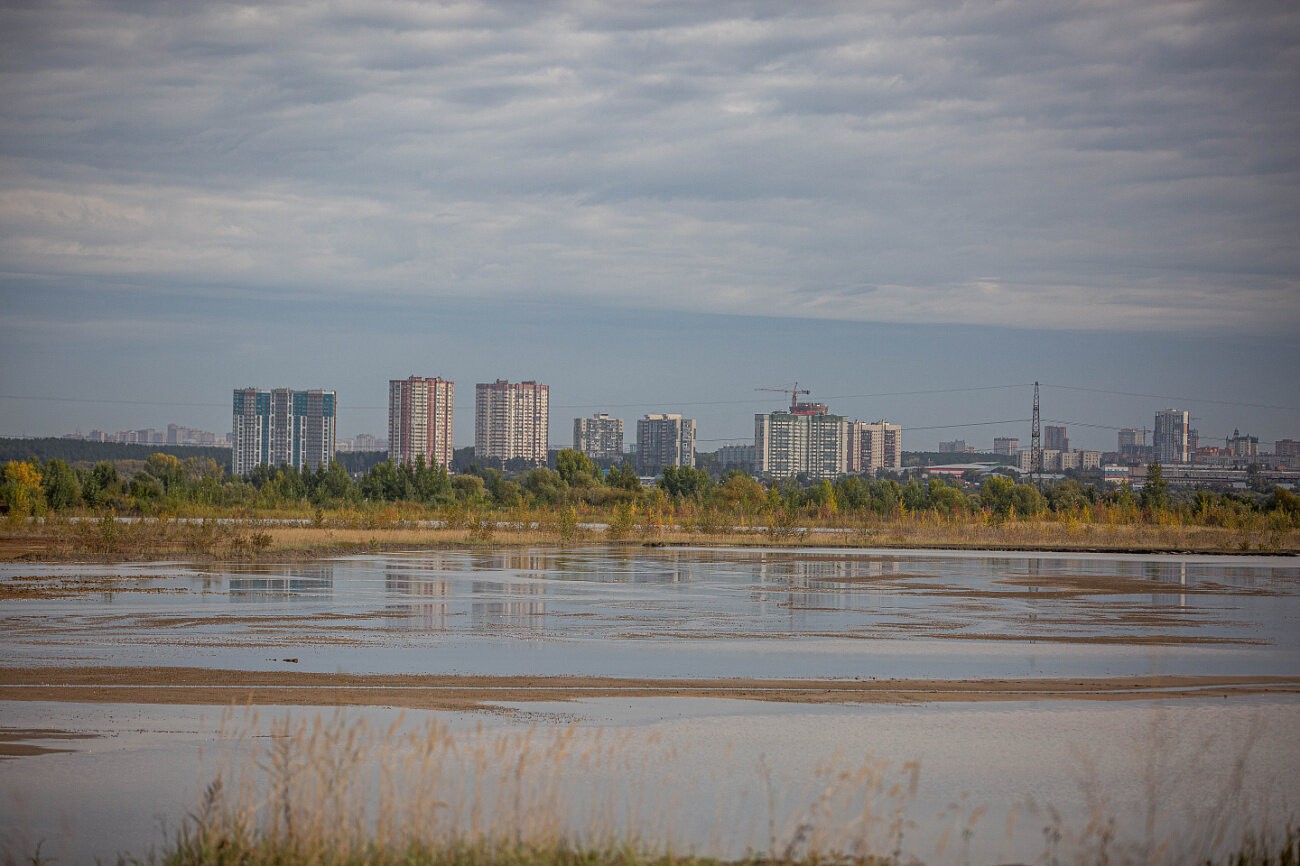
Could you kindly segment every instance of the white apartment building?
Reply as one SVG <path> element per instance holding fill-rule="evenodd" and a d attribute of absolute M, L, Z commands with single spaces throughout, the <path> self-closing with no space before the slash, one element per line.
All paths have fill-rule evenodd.
<path fill-rule="evenodd" d="M 512 384 L 500 379 L 493 383 L 476 384 L 475 459 L 504 462 L 514 459 L 522 459 L 537 464 L 545 464 L 548 458 L 549 426 L 549 386 L 530 380 Z"/>
<path fill-rule="evenodd" d="M 780 479 L 802 474 L 811 479 L 833 479 L 848 471 L 849 423 L 845 417 L 822 412 L 804 414 L 780 411 L 755 415 L 755 473 L 760 476 Z"/>

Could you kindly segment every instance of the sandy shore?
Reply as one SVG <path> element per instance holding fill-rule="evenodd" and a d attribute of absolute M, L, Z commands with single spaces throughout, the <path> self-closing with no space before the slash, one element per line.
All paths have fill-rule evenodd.
<path fill-rule="evenodd" d="M 490 709 L 494 704 L 610 697 L 645 698 L 699 697 L 814 704 L 1089 700 L 1114 701 L 1300 694 L 1300 677 L 1262 676 L 1237 677 L 1187 676 L 991 680 L 867 680 L 631 679 L 592 677 L 365 675 L 156 667 L 77 667 L 0 667 L 0 700 L 118 703 L 233 705 L 383 706 L 443 710 Z"/>

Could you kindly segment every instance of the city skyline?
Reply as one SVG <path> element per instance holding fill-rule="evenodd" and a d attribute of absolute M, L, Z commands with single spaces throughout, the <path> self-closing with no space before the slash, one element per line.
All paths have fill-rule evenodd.
<path fill-rule="evenodd" d="M 1161 416 L 1169 410 L 1156 410 L 1150 425 L 1126 426 L 1102 425 L 1083 420 L 1067 421 L 1059 426 L 1048 425 L 1044 427 L 1045 436 L 1043 446 L 1045 450 L 1061 450 L 1054 446 L 1061 445 L 1061 441 L 1053 442 L 1051 436 L 1065 436 L 1070 423 L 1077 424 L 1087 430 L 1086 437 L 1088 441 L 1096 441 L 1095 445 L 1090 446 L 1082 450 L 1103 451 L 1122 450 L 1127 436 L 1148 437 L 1148 446 L 1155 447 L 1154 440 L 1161 423 Z M 1241 436 L 1262 444 L 1265 451 L 1270 451 L 1269 447 L 1273 441 L 1290 441 L 1291 436 L 1280 436 L 1275 440 L 1266 440 L 1236 426 L 1231 433 L 1220 436 L 1207 436 L 1203 433 L 1199 433 L 1192 421 L 1200 418 L 1184 411 L 1187 418 L 1187 429 L 1193 434 L 1192 441 L 1194 447 L 1198 442 L 1201 447 L 1222 445 L 1228 447 Z M 914 434 L 932 434 L 931 438 L 922 436 L 923 443 L 934 437 L 943 437 L 945 433 L 953 429 L 976 429 L 985 428 L 996 430 L 1013 428 L 1014 424 L 1029 424 L 1031 419 L 1023 419 L 1018 421 L 984 421 L 972 424 L 944 424 L 936 425 L 931 428 L 918 428 L 901 425 L 901 429 Z M 922 390 L 909 394 L 892 394 L 887 397 L 934 397 L 938 394 L 971 393 L 984 393 L 984 391 L 1007 391 L 1021 389 L 1027 389 L 1033 385 L 1009 385 L 1007 386 L 975 386 L 968 389 L 938 389 Z M 997 453 L 998 442 L 1007 438 L 1011 441 L 1017 441 L 1019 437 L 1004 437 L 1001 433 L 993 432 L 986 435 L 980 432 L 968 440 L 956 440 L 969 450 L 974 450 L 980 453 Z M 1105 389 L 1078 389 L 1074 386 L 1060 386 L 1067 390 L 1095 390 L 1097 394 L 1108 395 L 1111 399 L 1116 395 L 1133 399 L 1150 399 L 1165 398 L 1167 395 L 1155 395 L 1127 393 Z M 708 437 L 698 440 L 712 446 L 701 450 L 713 450 L 727 443 L 735 443 L 754 442 L 742 436 L 736 437 Z M 752 398 L 754 399 L 712 400 L 711 405 L 716 407 L 720 403 L 739 408 L 744 404 L 752 404 L 771 403 L 770 398 Z M 951 444 L 940 439 L 939 443 L 932 447 L 925 445 L 910 447 L 906 450 L 923 451 L 939 451 L 962 450 L 945 447 Z M 393 403 L 391 403 L 391 390 L 397 382 L 407 380 L 390 380 L 389 385 L 389 404 L 386 408 L 387 429 L 391 429 L 393 422 Z M 572 406 L 556 406 L 560 412 L 560 416 L 550 419 L 550 429 L 554 429 L 556 423 L 565 424 L 564 410 L 576 408 Z M 827 399 L 858 399 L 880 397 L 880 395 L 837 395 Z M 595 417 L 608 417 L 621 425 L 623 419 L 607 412 L 594 412 Z M 366 430 L 357 430 L 349 435 L 374 440 L 374 435 Z M 436 382 L 449 391 L 455 382 L 434 378 L 428 382 Z M 657 403 L 647 402 L 631 404 L 638 407 L 660 406 L 663 402 Z M 68 432 L 50 433 L 49 436 L 73 437 L 78 435 Z M 454 447 L 464 447 L 474 442 L 466 442 L 462 439 L 454 441 Z M 576 425 L 580 421 L 591 421 L 590 417 L 573 417 L 572 423 Z M 376 410 L 378 407 L 362 406 L 359 411 L 368 412 Z M 454 420 L 454 413 L 449 405 L 443 411 Z M 590 408 L 598 404 L 575 404 L 577 408 Z M 126 430 L 122 433 L 146 432 L 146 428 L 137 430 Z M 1027 450 L 1031 443 L 1026 440 L 1021 450 Z M 991 438 L 991 445 L 984 446 L 984 438 Z M 820 404 L 820 410 L 827 411 L 827 404 Z M 177 428 L 178 424 L 170 423 L 167 428 Z M 99 430 L 93 428 L 90 432 L 104 434 Z M 1110 444 L 1105 446 L 1106 437 L 1110 437 Z M 1079 450 L 1078 447 L 1070 446 L 1068 450 Z M 552 432 L 550 439 L 555 442 L 556 438 Z M 499 380 L 497 385 L 503 385 L 505 380 Z M 776 412 L 785 411 L 780 408 L 773 408 Z M 460 425 L 454 425 L 454 430 L 460 429 Z M 764 388 L 755 390 L 781 390 Z M 1048 420 L 1061 420 L 1052 419 L 1048 416 L 1043 416 Z M 79 435 L 78 438 L 94 438 Z M 191 429 L 181 425 L 182 430 Z M 1070 443 L 1069 438 L 1065 438 L 1065 443 Z M 157 433 L 156 428 L 148 431 Z M 559 441 L 564 442 L 564 438 L 560 436 Z M 1118 446 L 1114 445 L 1118 436 Z M 1209 400 L 1214 404 L 1218 400 Z M 548 391 L 549 387 L 541 386 Z M 1300 426 L 1298 418 L 1296 426 Z M 226 430 L 228 438 L 230 430 Z"/>
<path fill-rule="evenodd" d="M 386 3 L 217 6 L 139 7 L 72 2 L 0 8 L 6 52 L 0 170 L 0 436 L 182 424 L 219 431 L 222 394 L 245 382 L 338 388 L 345 436 L 385 429 L 384 398 L 374 384 L 424 369 L 463 383 L 500 375 L 548 382 L 556 391 L 549 440 L 567 441 L 571 419 L 597 412 L 680 412 L 698 420 L 701 439 L 745 440 L 747 416 L 780 403 L 744 402 L 757 388 L 804 382 L 830 403 L 839 395 L 892 395 L 839 401 L 835 412 L 922 428 L 1028 416 L 1023 390 L 893 394 L 1040 382 L 1162 396 L 1134 398 L 1044 387 L 1044 416 L 1071 428 L 1072 446 L 1106 447 L 1113 433 L 1072 422 L 1139 428 L 1170 404 L 1188 410 L 1207 442 L 1244 430 L 1266 442 L 1297 435 L 1300 356 L 1300 107 L 1293 98 L 1300 12 L 1293 4 L 1055 2 L 1020 0 L 1007 4 L 655 4 L 635 8 L 480 2 L 429 8 Z M 989 439 L 979 427 L 909 435 L 915 446 Z M 473 420 L 463 399 L 455 421 L 461 445 Z M 1027 424 L 995 431 L 1028 442 Z"/>

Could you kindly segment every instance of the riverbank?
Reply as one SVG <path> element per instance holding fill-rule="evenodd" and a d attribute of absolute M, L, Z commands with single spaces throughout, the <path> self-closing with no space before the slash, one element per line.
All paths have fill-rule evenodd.
<path fill-rule="evenodd" d="M 342 522 L 230 518 L 204 520 L 89 518 L 9 525 L 0 530 L 0 561 L 137 561 L 166 558 L 195 561 L 234 560 L 280 561 L 331 557 L 370 552 L 448 548 L 569 546 L 593 543 L 635 546 L 715 546 L 759 548 L 821 547 L 1070 552 L 1300 555 L 1300 529 L 1248 530 L 1206 526 L 1017 521 L 1000 523 L 898 519 L 855 525 L 705 528 L 699 526 L 652 524 L 626 528 L 568 522 L 484 520 L 461 526 L 433 525 L 399 521 L 354 525 Z"/>

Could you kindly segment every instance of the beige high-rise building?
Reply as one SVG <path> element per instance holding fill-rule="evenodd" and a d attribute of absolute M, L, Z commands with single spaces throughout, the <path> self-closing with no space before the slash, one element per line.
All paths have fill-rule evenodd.
<path fill-rule="evenodd" d="M 453 461 L 454 383 L 437 377 L 431 378 L 412 376 L 404 380 L 390 380 L 388 422 L 389 457 L 396 463 L 412 465 L 422 456 L 426 466 L 441 466 L 450 470 Z"/>
<path fill-rule="evenodd" d="M 506 461 L 520 459 L 536 464 L 544 464 L 548 458 L 549 414 L 549 386 L 530 380 L 512 384 L 504 379 L 491 383 L 476 384 L 475 459 L 485 461 Z"/>
<path fill-rule="evenodd" d="M 901 468 L 901 426 L 883 421 L 875 422 L 851 421 L 848 426 L 848 446 L 847 469 L 848 473 L 872 473 L 884 469 L 895 470 Z"/>

